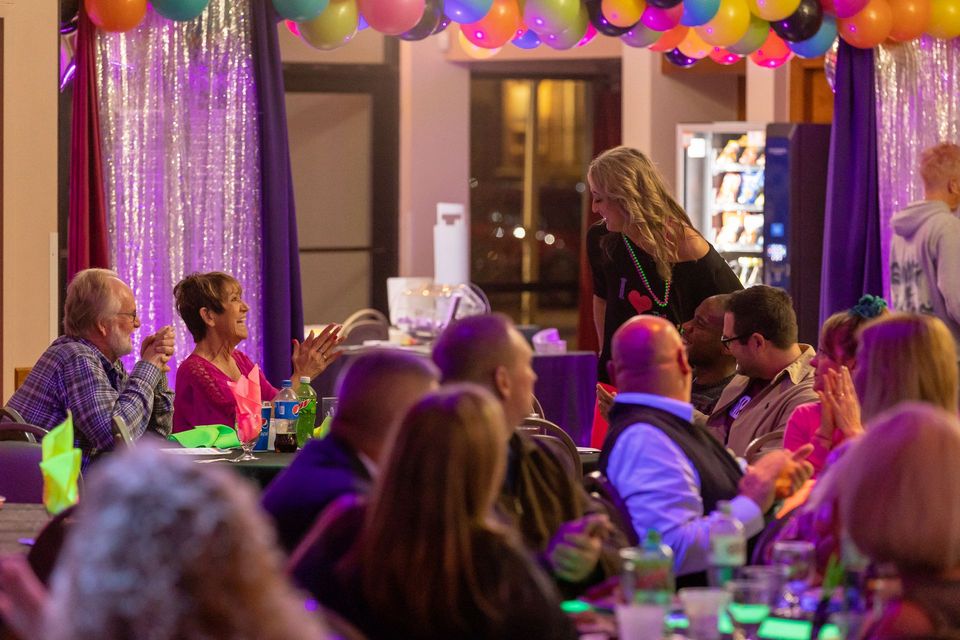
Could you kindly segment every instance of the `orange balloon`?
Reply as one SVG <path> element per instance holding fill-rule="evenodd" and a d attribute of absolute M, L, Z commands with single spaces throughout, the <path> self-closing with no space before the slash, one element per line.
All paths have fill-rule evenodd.
<path fill-rule="evenodd" d="M 901 42 L 909 41 L 919 37 L 923 34 L 930 22 L 930 0 L 890 0 L 889 5 L 892 12 L 892 27 L 889 35 L 890 39 Z"/>
<path fill-rule="evenodd" d="M 140 24 L 145 16 L 147 8 L 147 0 L 85 0 L 85 7 L 92 22 L 98 27 L 106 31 L 118 32 L 127 31 L 134 28 Z"/>
<path fill-rule="evenodd" d="M 893 24 L 893 13 L 887 0 L 870 0 L 864 8 L 852 17 L 838 20 L 838 30 L 841 37 L 852 46 L 865 49 L 874 47 L 882 43 L 890 35 Z"/>
<path fill-rule="evenodd" d="M 742 59 L 742 56 L 730 52 L 723 48 L 718 47 L 714 47 L 709 55 L 712 61 L 725 66 L 734 64 L 738 62 Z"/>
<path fill-rule="evenodd" d="M 701 36 L 696 29 L 690 27 L 683 39 L 676 47 L 682 53 L 687 56 L 698 60 L 707 57 L 713 49 L 713 45 L 706 42 Z"/>
<path fill-rule="evenodd" d="M 461 31 L 466 39 L 476 46 L 489 49 L 499 48 L 503 46 L 515 37 L 522 24 L 521 11 L 517 0 L 494 0 L 490 9 L 486 15 L 478 21 L 461 25 Z"/>
<path fill-rule="evenodd" d="M 650 46 L 649 49 L 660 52 L 666 52 L 676 48 L 685 37 L 690 28 L 682 25 L 677 25 L 676 27 L 664 32 L 657 42 Z"/>
<path fill-rule="evenodd" d="M 927 32 L 931 36 L 942 39 L 951 39 L 960 35 L 960 4 L 954 0 L 930 0 L 930 17 Z"/>

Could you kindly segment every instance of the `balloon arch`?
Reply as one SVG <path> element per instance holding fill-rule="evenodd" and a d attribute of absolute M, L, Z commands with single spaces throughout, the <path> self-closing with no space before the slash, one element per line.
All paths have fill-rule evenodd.
<path fill-rule="evenodd" d="M 507 44 L 528 50 L 542 45 L 562 50 L 584 45 L 598 35 L 619 38 L 631 47 L 645 47 L 665 54 L 669 61 L 684 68 L 708 57 L 721 64 L 733 64 L 745 56 L 758 66 L 778 67 L 794 55 L 810 59 L 823 55 L 839 36 L 854 47 L 871 48 L 888 41 L 905 42 L 926 35 L 948 40 L 960 35 L 960 0 L 271 0 L 278 14 L 288 21 L 292 31 L 315 48 L 332 49 L 345 45 L 364 27 L 407 40 L 421 40 L 443 31 L 453 22 L 460 24 L 460 41 L 469 54 L 479 58 L 490 56 Z M 147 0 L 85 0 L 90 17 L 99 28 L 122 32 L 138 25 L 147 11 Z M 201 14 L 210 0 L 149 0 L 156 12 L 172 20 L 189 20 Z"/>

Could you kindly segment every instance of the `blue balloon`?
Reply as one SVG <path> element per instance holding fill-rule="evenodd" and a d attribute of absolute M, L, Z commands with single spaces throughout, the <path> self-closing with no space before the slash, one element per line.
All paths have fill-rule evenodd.
<path fill-rule="evenodd" d="M 720 4 L 720 0 L 684 0 L 683 5 L 683 12 L 679 24 L 690 27 L 695 26 L 700 26 L 707 23 L 717 14 Z"/>
<path fill-rule="evenodd" d="M 530 29 L 527 29 L 520 35 L 516 37 L 511 41 L 513 45 L 519 48 L 528 50 L 537 48 L 542 43 L 540 38 L 537 33 Z"/>
<path fill-rule="evenodd" d="M 452 21 L 463 24 L 476 22 L 485 17 L 489 12 L 493 4 L 493 0 L 446 0 L 444 7 L 445 13 Z"/>
<path fill-rule="evenodd" d="M 825 54 L 830 48 L 837 37 L 838 33 L 836 18 L 828 14 L 824 14 L 822 23 L 819 29 L 815 35 L 809 39 L 798 42 L 792 42 L 786 41 L 788 48 L 801 58 L 816 58 Z"/>
<path fill-rule="evenodd" d="M 369 26 L 369 24 L 361 13 L 358 20 L 358 32 L 367 29 Z"/>
<path fill-rule="evenodd" d="M 206 8 L 210 0 L 152 0 L 153 8 L 162 16 L 168 19 L 178 21 L 188 21 L 193 19 L 200 15 Z"/>

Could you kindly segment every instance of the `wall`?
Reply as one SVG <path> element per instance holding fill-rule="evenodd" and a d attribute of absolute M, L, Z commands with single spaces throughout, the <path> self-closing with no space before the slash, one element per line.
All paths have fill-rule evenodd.
<path fill-rule="evenodd" d="M 57 297 L 56 274 L 50 254 L 51 235 L 57 230 L 57 191 L 58 3 L 48 0 L 3 0 L 0 4 L 0 17 L 3 21 L 3 181 L 2 189 L 3 223 L 3 346 L 2 371 L 3 399 L 9 398 L 13 389 L 13 371 L 15 367 L 31 366 L 57 333 Z"/>

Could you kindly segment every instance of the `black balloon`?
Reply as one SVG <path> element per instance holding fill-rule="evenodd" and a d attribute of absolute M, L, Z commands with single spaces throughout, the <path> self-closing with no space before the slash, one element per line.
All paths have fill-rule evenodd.
<path fill-rule="evenodd" d="M 450 18 L 444 14 L 441 19 L 437 27 L 434 29 L 433 34 L 438 34 L 444 31 L 452 22 Z"/>
<path fill-rule="evenodd" d="M 823 18 L 823 11 L 819 0 L 802 0 L 793 14 L 781 20 L 770 22 L 772 28 L 784 41 L 799 42 L 811 38 L 817 33 L 821 26 Z"/>
<path fill-rule="evenodd" d="M 619 27 L 611 23 L 603 16 L 601 8 L 601 0 L 587 0 L 586 5 L 588 12 L 590 22 L 600 34 L 612 37 L 619 37 L 630 31 L 635 25 L 628 27 Z"/>
<path fill-rule="evenodd" d="M 79 17 L 79 0 L 60 0 L 60 33 L 65 35 L 71 33 L 77 29 Z"/>
<path fill-rule="evenodd" d="M 674 7 L 678 5 L 683 0 L 647 0 L 647 4 L 658 8 L 665 9 L 669 9 Z"/>
<path fill-rule="evenodd" d="M 698 62 L 698 59 L 690 57 L 680 51 L 679 49 L 675 48 L 665 54 L 666 59 L 673 64 L 680 67 L 687 68 L 692 66 Z"/>
<path fill-rule="evenodd" d="M 444 9 L 442 0 L 426 0 L 424 13 L 419 22 L 413 27 L 407 31 L 398 35 L 399 38 L 409 41 L 417 41 L 425 39 L 434 33 L 441 23 L 444 18 Z"/>

